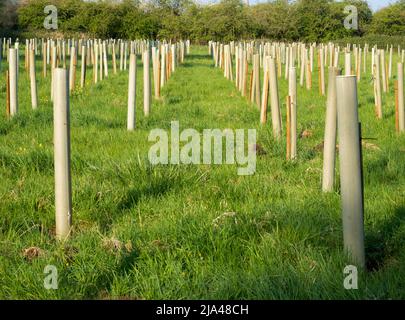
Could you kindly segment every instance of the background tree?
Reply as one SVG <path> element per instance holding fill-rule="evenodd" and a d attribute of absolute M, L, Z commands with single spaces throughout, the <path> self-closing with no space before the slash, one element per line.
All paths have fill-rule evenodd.
<path fill-rule="evenodd" d="M 17 23 L 17 6 L 15 1 L 9 0 L 0 0 L 0 34 L 2 30 L 11 29 L 15 27 Z"/>
<path fill-rule="evenodd" d="M 298 33 L 297 6 L 288 4 L 288 0 L 277 0 L 272 2 L 260 4 L 249 7 L 250 20 L 254 27 L 254 36 L 261 38 L 268 38 L 280 40 L 297 40 L 299 35 Z"/>
<path fill-rule="evenodd" d="M 380 34 L 394 36 L 394 35 L 403 36 L 405 35 L 405 0 L 401 0 L 396 3 L 389 6 L 380 10 L 374 14 L 373 20 L 370 26 L 370 33 L 375 34 Z"/>
<path fill-rule="evenodd" d="M 58 24 L 60 35 L 86 34 L 92 37 L 108 38 L 115 37 L 130 39 L 140 38 L 179 39 L 188 39 L 205 42 L 209 40 L 225 41 L 258 38 L 291 41 L 326 41 L 368 36 L 372 34 L 380 34 L 399 37 L 401 42 L 405 33 L 405 0 L 401 0 L 396 3 L 373 14 L 365 0 L 298 0 L 294 1 L 284 0 L 273 0 L 266 3 L 247 6 L 240 0 L 222 0 L 218 3 L 210 5 L 201 5 L 192 0 L 152 0 L 147 2 L 136 0 L 116 0 L 94 1 L 72 0 L 25 0 L 18 9 L 18 30 L 28 35 L 49 32 L 42 27 L 45 16 L 43 10 L 46 5 L 53 4 L 58 8 Z M 344 27 L 344 21 L 348 14 L 344 12 L 344 7 L 350 4 L 355 5 L 359 13 L 358 30 L 349 30 Z M 9 29 L 15 24 L 15 14 L 7 2 L 12 0 L 0 0 L 3 9 L 0 23 L 3 29 L 7 25 Z M 392 41 L 398 42 L 398 38 Z"/>

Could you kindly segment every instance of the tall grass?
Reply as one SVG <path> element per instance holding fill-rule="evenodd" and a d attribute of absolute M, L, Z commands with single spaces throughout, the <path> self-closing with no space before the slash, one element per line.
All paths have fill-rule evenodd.
<path fill-rule="evenodd" d="M 395 135 L 393 84 L 389 95 L 384 95 L 384 118 L 379 121 L 375 118 L 371 75 L 364 76 L 359 86 L 359 109 L 364 137 L 376 139 L 366 141 L 379 148 L 364 147 L 365 221 L 368 271 L 360 271 L 359 290 L 345 290 L 343 269 L 349 263 L 343 252 L 339 189 L 338 183 L 334 194 L 321 193 L 322 152 L 319 146 L 323 139 L 326 99 L 318 95 L 317 75 L 313 76 L 314 90 L 298 89 L 298 131 L 311 130 L 312 136 L 298 140 L 298 161 L 285 162 L 285 139 L 280 143 L 273 141 L 271 125 L 259 126 L 259 110 L 241 96 L 219 69 L 215 69 L 205 47 L 193 47 L 191 54 L 163 88 L 161 101 L 154 100 L 150 117 L 146 119 L 142 113 L 142 66 L 138 58 L 136 131 L 126 131 L 127 73 L 123 72 L 93 85 L 89 71 L 85 90 L 77 89 L 71 99 L 71 136 L 73 207 L 73 231 L 67 243 L 57 243 L 54 238 L 53 133 L 49 78 L 43 80 L 38 62 L 39 109 L 35 112 L 30 109 L 29 83 L 21 59 L 19 83 L 20 113 L 9 121 L 2 113 L 0 123 L 0 298 L 39 299 L 123 298 L 140 299 L 306 299 L 375 299 L 404 298 L 405 255 L 405 136 Z M 191 127 L 201 132 L 205 128 L 254 128 L 258 130 L 258 143 L 267 152 L 259 157 L 255 176 L 237 176 L 236 165 L 171 165 L 151 166 L 146 157 L 151 144 L 147 138 L 151 128 L 169 129 L 171 120 L 180 120 L 180 130 Z M 56 265 L 59 274 L 58 290 L 45 290 L 43 268 L 49 264 Z M 23 254 L 25 248 L 39 247 L 43 253 L 31 259 Z M 287 93 L 287 82 L 282 78 L 279 83 L 281 102 Z M 0 105 L 5 106 L 5 84 L 0 81 Z M 285 120 L 285 104 L 281 109 Z"/>

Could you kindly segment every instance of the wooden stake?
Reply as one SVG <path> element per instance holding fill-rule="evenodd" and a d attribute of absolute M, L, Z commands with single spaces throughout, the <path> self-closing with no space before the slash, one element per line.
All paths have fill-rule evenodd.
<path fill-rule="evenodd" d="M 46 56 L 47 48 L 47 44 L 45 41 L 43 44 L 43 77 L 46 78 L 47 74 L 47 67 Z"/>
<path fill-rule="evenodd" d="M 81 88 L 84 88 L 85 84 L 86 76 L 86 67 L 87 63 L 86 52 L 86 46 L 82 45 L 81 62 L 81 80 L 80 82 Z"/>
<path fill-rule="evenodd" d="M 325 59 L 323 50 L 321 50 L 320 55 L 320 81 L 321 95 L 324 96 L 325 94 Z"/>
<path fill-rule="evenodd" d="M 399 133 L 399 105 L 398 88 L 398 81 L 396 81 L 394 82 L 395 94 L 395 123 L 396 133 Z"/>
<path fill-rule="evenodd" d="M 378 119 L 382 119 L 382 107 L 381 88 L 380 68 L 380 60 L 377 54 L 375 61 L 376 62 L 375 69 L 375 80 L 376 100 L 376 115 Z"/>
<path fill-rule="evenodd" d="M 18 77 L 18 65 L 17 63 L 18 59 L 18 55 L 17 50 L 19 49 L 15 49 L 11 48 L 10 50 L 9 48 L 9 74 L 10 96 L 10 115 L 11 117 L 17 114 L 18 110 L 18 89 L 17 91 L 18 83 L 17 85 Z"/>
<path fill-rule="evenodd" d="M 382 88 L 384 93 L 386 93 L 388 89 L 387 87 L 386 74 L 386 69 L 385 56 L 385 52 L 386 51 L 382 50 L 380 52 L 380 59 L 381 59 L 380 63 L 382 79 Z"/>
<path fill-rule="evenodd" d="M 93 69 L 94 83 L 96 84 L 98 81 L 98 49 L 98 45 L 96 41 L 94 44 L 94 62 Z"/>
<path fill-rule="evenodd" d="M 253 57 L 254 65 L 254 80 L 255 86 L 253 90 L 253 102 L 256 103 L 258 109 L 259 108 L 260 109 L 260 63 L 259 55 L 257 54 L 256 53 Z"/>
<path fill-rule="evenodd" d="M 254 91 L 253 93 L 254 87 L 253 89 L 254 83 L 254 71 L 253 68 L 250 74 L 250 82 L 249 86 L 250 98 L 250 102 L 253 103 L 254 99 Z"/>
<path fill-rule="evenodd" d="M 167 46 L 163 45 L 161 47 L 161 52 L 160 71 L 160 88 L 161 88 L 165 85 L 166 79 L 166 47 Z"/>
<path fill-rule="evenodd" d="M 115 47 L 116 47 L 114 42 L 112 45 L 112 59 L 113 69 L 113 73 L 116 74 L 117 72 L 116 57 Z"/>
<path fill-rule="evenodd" d="M 291 131 L 290 124 L 291 104 L 291 100 L 290 96 L 287 96 L 286 103 L 286 141 L 287 139 L 286 147 L 287 149 L 286 154 L 286 158 L 287 160 L 291 160 Z"/>
<path fill-rule="evenodd" d="M 297 80 L 297 76 L 296 67 L 291 67 L 289 73 L 289 86 L 290 108 L 290 124 L 291 146 L 291 158 L 292 160 L 296 159 L 297 155 Z"/>
<path fill-rule="evenodd" d="M 9 72 L 10 71 L 6 70 L 6 113 L 7 117 L 10 117 L 10 87 L 9 76 Z"/>
<path fill-rule="evenodd" d="M 398 120 L 399 124 L 398 125 L 399 131 L 400 133 L 405 132 L 405 119 L 404 98 L 404 67 L 403 63 L 398 63 L 397 68 L 398 66 L 398 116 Z"/>
<path fill-rule="evenodd" d="M 275 62 L 274 58 L 270 58 L 269 63 L 269 84 L 270 92 L 271 108 L 272 116 L 273 134 L 275 139 L 278 140 L 281 138 L 281 116 L 279 104 L 279 98 L 278 89 L 277 76 Z"/>
<path fill-rule="evenodd" d="M 267 68 L 266 69 L 264 74 L 263 87 L 263 93 L 261 105 L 261 112 L 260 121 L 263 125 L 264 124 L 267 122 L 267 107 L 268 103 L 269 83 L 269 72 Z"/>
<path fill-rule="evenodd" d="M 319 95 L 322 95 L 321 82 L 321 72 L 320 59 L 318 54 L 318 77 L 319 91 Z"/>
<path fill-rule="evenodd" d="M 243 97 L 246 96 L 247 86 L 248 68 L 248 64 L 246 54 L 246 52 L 243 57 L 244 57 L 243 64 L 243 70 L 242 85 L 242 95 Z"/>
<path fill-rule="evenodd" d="M 149 48 L 147 48 L 144 52 L 144 63 L 143 72 L 144 80 L 143 78 L 144 86 L 144 116 L 148 116 L 150 112 L 151 100 L 151 90 L 150 69 L 150 57 Z"/>
<path fill-rule="evenodd" d="M 29 63 L 30 75 L 31 95 L 32 108 L 37 110 L 38 105 L 37 96 L 37 92 L 36 73 L 35 54 L 35 50 L 30 48 L 29 53 Z"/>
<path fill-rule="evenodd" d="M 306 86 L 307 90 L 311 90 L 312 88 L 312 78 L 311 65 L 309 61 L 307 63 L 306 81 Z"/>
<path fill-rule="evenodd" d="M 69 91 L 72 92 L 75 88 L 76 69 L 75 56 L 76 52 L 75 47 L 71 47 L 70 50 L 70 64 L 69 81 L 70 79 L 69 86 Z"/>
<path fill-rule="evenodd" d="M 103 41 L 102 50 L 103 59 L 104 65 L 104 77 L 107 78 L 108 76 L 108 59 L 106 43 L 107 42 Z"/>

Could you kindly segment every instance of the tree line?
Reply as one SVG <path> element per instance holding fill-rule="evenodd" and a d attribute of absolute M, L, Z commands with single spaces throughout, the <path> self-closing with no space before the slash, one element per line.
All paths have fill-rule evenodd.
<path fill-rule="evenodd" d="M 94 37 L 136 39 L 134 38 L 187 39 L 195 41 L 205 41 L 212 40 L 225 41 L 258 38 L 280 40 L 326 41 L 354 37 L 374 35 L 405 36 L 405 0 L 401 0 L 378 11 L 374 14 L 365 0 L 336 1 L 332 0 L 276 0 L 248 6 L 239 0 L 222 0 L 215 4 L 202 5 L 190 0 L 150 0 L 146 2 L 135 0 L 84 1 L 80 0 L 22 0 L 16 5 L 14 0 L 0 0 L 0 26 L 2 30 L 16 31 L 22 34 L 45 32 L 43 24 L 45 16 L 44 7 L 53 4 L 58 10 L 58 30 L 54 31 L 65 34 L 85 34 Z M 348 14 L 345 10 L 346 5 L 355 5 L 358 11 L 358 30 L 346 29 L 343 23 Z"/>

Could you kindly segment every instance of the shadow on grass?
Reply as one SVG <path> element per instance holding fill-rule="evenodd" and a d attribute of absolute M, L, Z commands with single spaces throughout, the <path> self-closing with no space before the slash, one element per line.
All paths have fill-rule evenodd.
<path fill-rule="evenodd" d="M 24 113 L 20 113 L 9 119 L 0 120 L 0 135 L 8 135 L 9 133 L 19 129 L 24 129 L 28 127 L 47 126 L 53 123 L 53 114 L 45 110 L 35 110 L 37 111 L 25 114 Z"/>
<path fill-rule="evenodd" d="M 129 210 L 135 207 L 142 199 L 149 198 L 154 198 L 162 196 L 170 191 L 176 184 L 176 178 L 169 178 L 159 177 L 158 180 L 154 181 L 149 185 L 142 187 L 137 187 L 131 188 L 117 205 L 115 215 L 114 213 L 114 218 L 109 221 L 99 221 L 99 223 L 103 233 L 108 233 L 115 220 L 124 215 Z M 131 252 L 123 253 L 114 269 L 117 276 L 124 276 L 132 269 L 133 269 L 139 256 L 139 249 L 135 247 Z M 107 295 L 107 299 L 111 299 L 110 294 L 113 283 L 112 279 L 107 277 L 103 277 L 102 286 L 103 290 L 98 292 L 93 293 L 99 297 L 103 292 Z M 120 296 L 119 299 L 135 299 L 129 296 Z"/>
<path fill-rule="evenodd" d="M 211 68 L 215 65 L 211 64 L 204 63 L 192 62 L 184 62 L 186 63 L 182 64 L 182 67 L 187 68 L 193 68 L 200 67 L 207 68 Z"/>
<path fill-rule="evenodd" d="M 211 57 L 211 55 L 207 54 L 189 54 L 191 55 L 187 55 L 187 60 L 201 60 L 199 59 L 203 60 L 210 59 Z"/>
<path fill-rule="evenodd" d="M 388 119 L 395 116 L 395 110 L 392 110 L 384 112 L 383 117 L 383 119 Z"/>
<path fill-rule="evenodd" d="M 100 228 L 103 233 L 107 233 L 117 220 L 118 220 L 132 209 L 137 206 L 140 201 L 146 201 L 158 198 L 166 194 L 181 184 L 179 175 L 167 176 L 160 174 L 154 177 L 152 173 L 146 173 L 137 178 L 140 182 L 137 186 L 127 189 L 124 194 L 114 208 L 110 208 L 111 214 L 107 216 L 103 215 L 95 217 Z"/>
<path fill-rule="evenodd" d="M 181 63 L 181 67 L 187 68 L 204 67 L 211 67 L 212 65 L 213 64 L 209 64 L 199 61 L 206 61 L 208 58 L 210 61 L 211 57 L 211 56 L 207 54 L 190 54 L 190 56 L 189 54 L 182 65 Z"/>
<path fill-rule="evenodd" d="M 111 129 L 122 128 L 124 125 L 121 121 L 101 118 L 93 115 L 84 114 L 80 114 L 80 116 L 76 116 L 72 119 L 71 124 L 72 122 L 72 126 L 84 127 L 95 126 L 98 128 Z"/>
<path fill-rule="evenodd" d="M 158 181 L 153 181 L 152 184 L 144 188 L 133 188 L 128 191 L 122 201 L 120 201 L 117 207 L 118 211 L 121 211 L 130 209 L 137 205 L 141 197 L 152 198 L 157 197 L 163 195 L 169 191 L 171 187 L 172 182 L 168 180 L 160 180 Z"/>
<path fill-rule="evenodd" d="M 393 153 L 388 150 L 387 152 L 380 152 L 377 158 L 368 161 L 364 167 L 364 180 L 366 184 L 372 183 L 375 185 L 380 185 L 386 187 L 389 185 L 395 185 L 399 183 L 398 177 L 402 176 L 404 172 L 404 168 L 403 164 L 405 158 L 399 153 Z"/>
<path fill-rule="evenodd" d="M 385 222 L 377 228 L 367 234 L 366 235 L 366 253 L 367 269 L 370 271 L 377 271 L 384 266 L 385 262 L 390 258 L 398 254 L 403 249 L 401 248 L 405 242 L 405 234 L 401 228 L 405 221 L 405 206 L 401 206 L 395 210 L 395 216 Z"/>
<path fill-rule="evenodd" d="M 124 275 L 128 273 L 131 269 L 133 269 L 140 254 L 139 255 L 139 250 L 138 248 L 134 248 L 134 250 L 129 253 L 125 254 L 120 260 L 120 262 L 115 270 L 119 275 Z M 111 287 L 112 283 L 110 283 L 108 287 L 111 289 Z"/>

